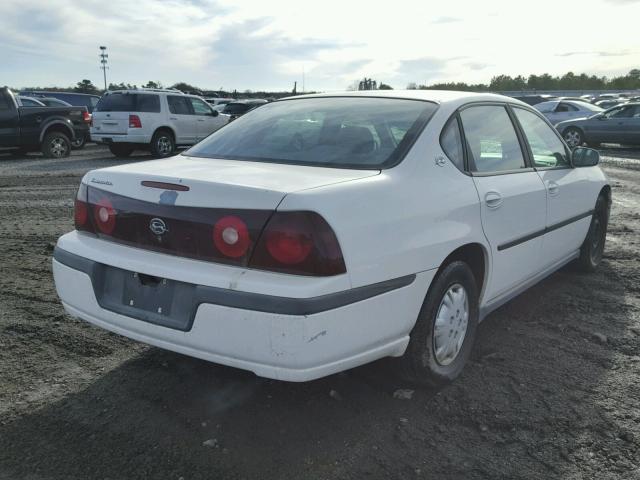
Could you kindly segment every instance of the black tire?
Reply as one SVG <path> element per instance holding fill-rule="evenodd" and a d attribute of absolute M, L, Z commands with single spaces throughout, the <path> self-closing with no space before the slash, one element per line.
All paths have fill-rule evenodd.
<path fill-rule="evenodd" d="M 580 255 L 576 263 L 579 270 L 586 272 L 594 272 L 602 261 L 606 239 L 610 208 L 610 204 L 606 195 L 601 194 L 596 203 L 587 235 L 580 249 Z"/>
<path fill-rule="evenodd" d="M 131 155 L 134 151 L 134 147 L 123 143 L 119 144 L 109 144 L 108 148 L 113 155 L 117 157 L 127 157 Z"/>
<path fill-rule="evenodd" d="M 83 136 L 77 137 L 72 141 L 71 142 L 71 148 L 74 150 L 80 150 L 84 148 L 86 144 L 86 136 L 82 135 Z"/>
<path fill-rule="evenodd" d="M 173 135 L 170 131 L 166 130 L 158 130 L 153 136 L 150 147 L 152 155 L 157 158 L 163 158 L 171 156 L 175 153 L 175 141 Z"/>
<path fill-rule="evenodd" d="M 562 134 L 563 138 L 569 147 L 574 148 L 582 145 L 585 141 L 584 134 L 580 129 L 574 127 L 570 127 L 565 129 Z"/>
<path fill-rule="evenodd" d="M 47 158 L 60 158 L 69 157 L 71 150 L 71 144 L 69 138 L 64 134 L 57 131 L 46 134 L 42 142 L 41 149 L 43 156 Z"/>
<path fill-rule="evenodd" d="M 410 382 L 435 386 L 439 386 L 450 382 L 460 375 L 470 355 L 475 339 L 479 316 L 478 298 L 479 294 L 475 278 L 472 271 L 466 263 L 459 261 L 454 261 L 445 267 L 433 281 L 422 307 L 416 323 L 410 335 L 410 341 L 404 356 L 400 359 L 403 377 Z M 447 363 L 437 360 L 435 331 L 436 319 L 440 311 L 441 303 L 450 290 L 455 288 L 459 286 L 465 289 L 468 305 L 468 319 L 463 341 L 456 356 Z M 451 325 L 444 325 L 441 329 L 444 333 L 443 337 L 452 337 L 450 327 L 459 320 L 452 311 Z"/>

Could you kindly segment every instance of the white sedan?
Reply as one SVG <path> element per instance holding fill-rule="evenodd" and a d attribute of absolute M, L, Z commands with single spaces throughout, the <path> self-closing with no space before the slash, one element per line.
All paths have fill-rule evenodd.
<path fill-rule="evenodd" d="M 594 150 L 579 147 L 571 152 L 547 120 L 527 104 L 503 96 L 439 91 L 387 91 L 302 96 L 266 104 L 235 121 L 177 157 L 94 170 L 83 177 L 75 204 L 75 230 L 60 237 L 54 252 L 53 269 L 57 291 L 67 312 L 103 328 L 152 345 L 281 380 L 308 381 L 388 356 L 401 357 L 401 371 L 409 380 L 438 384 L 458 377 L 470 354 L 479 322 L 492 311 L 572 260 L 586 270 L 596 269 L 602 258 L 612 193 Z"/>

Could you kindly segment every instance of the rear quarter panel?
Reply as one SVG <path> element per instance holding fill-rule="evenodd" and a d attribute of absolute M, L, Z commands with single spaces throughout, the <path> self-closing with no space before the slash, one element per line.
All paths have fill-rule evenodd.
<path fill-rule="evenodd" d="M 486 247 L 486 241 L 482 232 L 478 195 L 471 178 L 461 172 L 448 160 L 441 166 L 436 165 L 436 157 L 446 157 L 439 144 L 440 127 L 444 120 L 438 118 L 438 113 L 449 116 L 444 112 L 438 112 L 404 160 L 394 168 L 382 171 L 380 175 L 359 180 L 296 192 L 285 197 L 277 210 L 313 210 L 321 214 L 333 228 L 339 240 L 353 288 L 406 275 L 438 268 L 446 257 L 457 248 L 467 243 L 480 243 Z"/>

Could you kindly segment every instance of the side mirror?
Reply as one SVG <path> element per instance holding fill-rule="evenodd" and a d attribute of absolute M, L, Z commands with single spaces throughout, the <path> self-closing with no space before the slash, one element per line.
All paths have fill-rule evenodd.
<path fill-rule="evenodd" d="M 213 117 L 217 117 L 219 114 L 220 113 L 216 110 L 212 110 L 211 116 L 212 115 Z"/>
<path fill-rule="evenodd" d="M 598 151 L 590 148 L 582 147 L 576 147 L 572 152 L 571 159 L 573 167 L 589 167 L 598 165 L 600 159 L 600 155 Z"/>

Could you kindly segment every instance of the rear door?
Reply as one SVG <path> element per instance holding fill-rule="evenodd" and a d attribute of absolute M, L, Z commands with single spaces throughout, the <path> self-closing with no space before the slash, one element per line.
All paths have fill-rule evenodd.
<path fill-rule="evenodd" d="M 565 258 L 580 247 L 586 235 L 593 207 L 593 197 L 585 169 L 572 168 L 569 159 L 570 153 L 553 128 L 549 127 L 543 120 L 534 113 L 518 107 L 512 108 L 526 138 L 533 164 L 545 187 L 547 199 L 547 217 L 541 255 L 539 261 L 547 267 Z"/>
<path fill-rule="evenodd" d="M 188 97 L 197 120 L 197 126 L 198 130 L 197 135 L 197 141 L 202 140 L 225 124 L 226 122 L 225 118 L 217 114 L 214 115 L 212 108 L 207 103 L 200 99 L 192 97 Z"/>
<path fill-rule="evenodd" d="M 20 140 L 19 117 L 17 112 L 13 106 L 13 102 L 0 90 L 0 147 L 14 147 L 20 145 Z"/>
<path fill-rule="evenodd" d="M 181 95 L 168 95 L 167 99 L 169 111 L 169 122 L 176 134 L 176 144 L 190 145 L 196 143 L 198 136 L 198 124 L 197 117 L 194 112 L 188 97 Z"/>
<path fill-rule="evenodd" d="M 544 185 L 535 170 L 528 165 L 521 143 L 506 106 L 499 104 L 473 104 L 460 111 L 468 155 L 468 166 L 478 192 L 481 205 L 481 216 L 484 233 L 491 247 L 492 265 L 485 298 L 490 301 L 516 287 L 540 270 L 540 256 L 546 219 L 546 195 Z"/>

